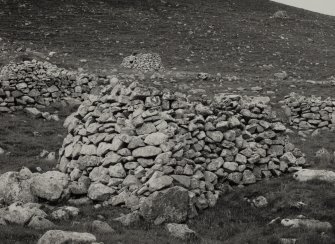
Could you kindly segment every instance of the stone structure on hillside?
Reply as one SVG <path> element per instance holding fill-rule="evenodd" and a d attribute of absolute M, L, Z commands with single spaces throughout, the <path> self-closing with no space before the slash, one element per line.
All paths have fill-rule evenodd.
<path fill-rule="evenodd" d="M 17 110 L 21 110 L 26 107 L 44 107 L 54 102 L 64 100 L 69 100 L 70 97 L 82 101 L 98 83 L 103 83 L 107 81 L 107 77 L 99 77 L 82 73 L 67 70 L 63 68 L 60 68 L 47 62 L 43 62 L 34 60 L 32 61 L 26 61 L 19 63 L 11 63 L 3 67 L 0 72 L 0 112 L 11 112 Z"/>
<path fill-rule="evenodd" d="M 60 157 L 58 168 L 69 176 L 69 190 L 75 200 L 88 199 L 114 205 L 125 205 L 133 210 L 140 210 L 143 217 L 159 223 L 169 220 L 175 222 L 182 222 L 189 216 L 194 216 L 198 210 L 202 210 L 215 205 L 220 193 L 226 189 L 227 185 L 248 185 L 260 180 L 296 170 L 297 166 L 302 166 L 306 163 L 303 153 L 290 142 L 285 134 L 286 128 L 274 115 L 268 104 L 269 99 L 265 98 L 244 99 L 237 95 L 218 95 L 214 101 L 189 102 L 184 94 L 142 86 L 135 82 L 127 86 L 119 83 L 105 87 L 99 97 L 91 95 L 81 105 L 76 112 L 67 118 L 64 124 L 68 132 L 59 153 Z M 159 213 L 153 209 L 162 208 Z"/>
<path fill-rule="evenodd" d="M 152 71 L 161 71 L 164 69 L 162 64 L 161 57 L 156 53 L 140 53 L 136 54 L 133 54 L 124 58 L 121 64 L 121 66 L 126 68 L 133 69 L 145 72 Z"/>
<path fill-rule="evenodd" d="M 277 11 L 273 14 L 272 18 L 279 19 L 285 19 L 289 18 L 288 13 L 286 11 L 280 10 L 278 11 Z"/>
<path fill-rule="evenodd" d="M 319 97 L 312 96 L 310 97 L 302 96 L 296 93 L 292 93 L 286 97 L 282 102 L 283 103 L 286 114 L 290 120 L 290 122 L 294 129 L 306 131 L 311 133 L 317 130 L 335 130 L 335 100 L 330 98 L 323 100 Z"/>

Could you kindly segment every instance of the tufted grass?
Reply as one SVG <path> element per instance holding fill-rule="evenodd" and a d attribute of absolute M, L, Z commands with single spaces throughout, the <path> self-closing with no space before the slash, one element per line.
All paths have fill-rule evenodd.
<path fill-rule="evenodd" d="M 58 151 L 62 144 L 63 139 L 66 134 L 66 132 L 62 125 L 65 118 L 72 110 L 68 108 L 64 108 L 58 107 L 57 111 L 59 111 L 59 116 L 61 120 L 57 122 L 53 121 L 47 121 L 40 118 L 36 119 L 29 116 L 22 111 L 12 114 L 4 114 L 0 113 L 0 147 L 4 149 L 6 153 L 4 155 L 0 155 L 0 173 L 12 170 L 18 170 L 23 166 L 27 166 L 34 170 L 38 165 L 44 170 L 51 169 L 57 163 L 53 162 L 47 161 L 38 157 L 42 150 L 47 150 L 50 152 L 54 151 L 58 153 Z M 55 109 L 50 108 L 47 110 L 55 112 Z"/>

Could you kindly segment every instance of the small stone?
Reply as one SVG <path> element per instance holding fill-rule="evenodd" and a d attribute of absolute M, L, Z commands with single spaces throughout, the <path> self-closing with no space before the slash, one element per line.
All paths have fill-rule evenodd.
<path fill-rule="evenodd" d="M 157 146 L 162 144 L 168 140 L 168 136 L 163 133 L 159 132 L 155 132 L 157 133 L 153 133 L 147 136 L 144 141 L 146 144 L 154 146 Z"/>
<path fill-rule="evenodd" d="M 179 184 L 184 187 L 187 188 L 189 188 L 191 184 L 191 177 L 182 175 L 174 175 L 170 176 L 178 183 L 176 184 Z"/>
<path fill-rule="evenodd" d="M 111 233 L 115 233 L 115 230 L 106 222 L 98 220 L 94 220 L 92 223 L 92 229 L 93 231 L 106 234 Z"/>
<path fill-rule="evenodd" d="M 126 177 L 126 171 L 124 169 L 122 164 L 120 163 L 116 163 L 118 164 L 109 167 L 109 175 L 112 177 L 118 178 L 122 178 Z"/>
<path fill-rule="evenodd" d="M 222 157 L 219 157 L 219 158 L 212 160 L 211 163 L 210 162 L 207 166 L 207 169 L 210 171 L 215 171 L 219 169 L 224 163 L 224 161 Z"/>
<path fill-rule="evenodd" d="M 257 208 L 262 208 L 267 206 L 268 204 L 268 203 L 267 199 L 263 196 L 260 196 L 252 200 L 253 205 Z"/>
<path fill-rule="evenodd" d="M 256 178 L 254 174 L 249 170 L 245 170 L 243 173 L 243 177 L 242 180 L 243 184 L 251 184 L 256 183 Z"/>
<path fill-rule="evenodd" d="M 196 239 L 196 235 L 195 231 L 191 230 L 186 224 L 182 224 L 170 223 L 165 225 L 169 233 L 174 237 L 184 240 L 189 240 Z"/>
<path fill-rule="evenodd" d="M 29 114 L 29 115 L 34 117 L 37 118 L 41 117 L 42 115 L 41 111 L 40 111 L 36 108 L 25 108 L 24 111 Z"/>
<path fill-rule="evenodd" d="M 215 142 L 220 142 L 223 140 L 223 136 L 224 137 L 222 132 L 220 131 L 208 131 L 207 130 L 206 135 Z"/>
<path fill-rule="evenodd" d="M 107 186 L 100 183 L 92 183 L 88 190 L 88 197 L 93 200 L 102 201 L 108 200 L 112 195 L 115 191 L 115 190 Z"/>
<path fill-rule="evenodd" d="M 226 162 L 223 164 L 223 168 L 229 172 L 232 172 L 237 171 L 238 167 L 238 164 L 235 162 Z"/>
<path fill-rule="evenodd" d="M 242 173 L 236 172 L 232 173 L 231 172 L 228 176 L 228 180 L 229 180 L 234 183 L 236 184 L 240 184 L 243 176 Z"/>
<path fill-rule="evenodd" d="M 169 176 L 164 175 L 156 178 L 151 178 L 147 183 L 150 191 L 155 191 L 160 190 L 169 186 L 172 184 L 173 180 L 174 179 Z"/>
<path fill-rule="evenodd" d="M 39 216 L 33 216 L 28 225 L 28 227 L 32 228 L 33 229 L 40 230 L 47 229 L 51 229 L 56 227 L 57 226 L 53 223 L 51 221 Z"/>
<path fill-rule="evenodd" d="M 141 127 L 137 128 L 136 131 L 137 135 L 141 135 L 150 134 L 156 132 L 157 130 L 154 124 L 152 123 L 144 123 Z"/>
<path fill-rule="evenodd" d="M 137 149 L 133 150 L 132 155 L 137 158 L 138 157 L 142 157 L 144 158 L 156 156 L 162 152 L 162 150 L 160 148 L 152 146 L 148 146 L 144 147 L 136 148 Z"/>
<path fill-rule="evenodd" d="M 134 212 L 124 215 L 123 215 L 119 217 L 114 219 L 114 221 L 118 221 L 119 222 L 124 226 L 129 226 L 140 221 L 140 216 L 138 212 L 139 211 L 134 211 Z"/>

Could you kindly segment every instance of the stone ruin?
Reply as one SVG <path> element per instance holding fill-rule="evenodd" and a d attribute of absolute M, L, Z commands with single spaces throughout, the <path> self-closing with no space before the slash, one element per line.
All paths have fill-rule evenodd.
<path fill-rule="evenodd" d="M 161 58 L 158 53 L 135 53 L 131 55 L 124 58 L 121 64 L 121 66 L 129 69 L 133 69 L 144 72 L 155 71 L 160 71 L 164 70 L 164 69 Z"/>
<path fill-rule="evenodd" d="M 218 198 L 230 185 L 249 185 L 263 179 L 295 171 L 306 163 L 303 153 L 291 143 L 285 133 L 286 128 L 274 114 L 266 99 L 240 97 L 236 95 L 221 95 L 213 101 L 189 101 L 185 95 L 178 92 L 174 93 L 166 89 L 162 91 L 152 87 L 144 87 L 133 81 L 129 86 L 119 83 L 105 87 L 99 96 L 90 95 L 81 105 L 76 112 L 69 116 L 64 123 L 68 133 L 59 152 L 60 159 L 58 169 L 69 176 L 69 191 L 73 202 L 100 202 L 104 205 L 124 205 L 134 211 L 138 210 L 145 219 L 160 223 L 165 221 L 180 222 L 196 215 L 198 211 L 215 205 Z M 157 205 L 159 201 L 164 203 Z"/>
<path fill-rule="evenodd" d="M 19 63 L 11 63 L 3 67 L 0 72 L 0 112 L 12 112 L 16 110 L 21 110 L 27 107 L 33 107 L 42 108 L 49 105 L 54 102 L 69 101 L 69 98 L 73 98 L 81 101 L 100 83 L 105 83 L 107 79 L 105 78 L 73 71 L 70 71 L 47 62 L 33 60 Z"/>
<path fill-rule="evenodd" d="M 313 96 L 309 97 L 298 95 L 300 94 L 292 93 L 286 97 L 282 102 L 284 105 L 285 112 L 288 117 L 293 128 L 298 130 L 307 132 L 312 133 L 317 132 L 320 130 L 329 130 L 333 131 L 335 128 L 335 99 L 329 98 L 322 100 L 322 98 Z"/>
<path fill-rule="evenodd" d="M 276 11 L 273 15 L 272 18 L 279 19 L 285 19 L 289 18 L 289 16 L 287 12 L 282 10 L 278 10 L 280 11 Z"/>

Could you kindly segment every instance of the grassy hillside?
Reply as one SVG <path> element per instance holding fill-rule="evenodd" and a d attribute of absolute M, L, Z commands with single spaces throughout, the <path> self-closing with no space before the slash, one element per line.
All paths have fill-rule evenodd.
<path fill-rule="evenodd" d="M 27 48 L 47 54 L 51 51 L 57 52 L 52 61 L 64 65 L 77 68 L 80 59 L 89 60 L 84 66 L 90 69 L 109 69 L 118 65 L 124 56 L 136 51 L 154 51 L 160 53 L 167 67 L 193 71 L 197 70 L 226 73 L 237 73 L 241 76 L 271 77 L 275 71 L 285 70 L 296 76 L 313 79 L 328 77 L 334 74 L 333 68 L 335 64 L 335 18 L 321 15 L 271 2 L 267 0 L 180 0 L 103 0 L 99 1 L 91 0 L 82 1 L 68 0 L 46 0 L 42 1 L 25 0 L 21 1 L 0 1 L 0 33 L 4 41 L 15 42 L 13 46 L 21 51 Z M 285 20 L 271 19 L 270 17 L 276 10 L 286 10 L 290 18 Z M 262 70 L 259 65 L 274 65 L 272 70 Z M 4 57 L 2 63 L 8 61 Z"/>

